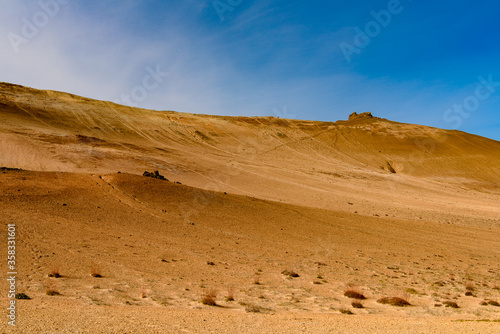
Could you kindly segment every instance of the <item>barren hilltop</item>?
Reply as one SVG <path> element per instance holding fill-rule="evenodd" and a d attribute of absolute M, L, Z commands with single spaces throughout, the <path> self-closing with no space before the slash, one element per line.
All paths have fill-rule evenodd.
<path fill-rule="evenodd" d="M 462 132 L 394 122 L 367 114 L 351 114 L 347 120 L 332 122 L 305 121 L 267 117 L 228 117 L 139 109 L 58 92 L 38 90 L 0 82 L 0 168 L 0 218 L 4 226 L 16 224 L 17 238 L 18 290 L 32 299 L 17 301 L 17 325 L 24 333 L 103 333 L 272 333 L 276 332 L 343 333 L 464 332 L 470 329 L 484 333 L 499 332 L 500 288 L 500 142 Z M 3 321 L 0 327 L 4 332 L 16 332 Z M 1 244 L 6 253 L 7 235 L 3 233 Z M 401 300 L 411 305 L 390 305 Z"/>

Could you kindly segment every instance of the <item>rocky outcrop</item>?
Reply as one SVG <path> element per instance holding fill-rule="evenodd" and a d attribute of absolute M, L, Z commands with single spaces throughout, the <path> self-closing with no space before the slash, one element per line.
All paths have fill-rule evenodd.
<path fill-rule="evenodd" d="M 142 176 L 149 177 L 166 181 L 169 181 L 165 177 L 159 174 L 159 171 L 151 172 L 145 171 Z"/>
<path fill-rule="evenodd" d="M 355 112 L 354 112 L 350 115 L 349 116 L 349 120 L 352 120 L 367 119 L 375 117 L 370 113 L 372 112 L 363 112 L 365 113 L 358 114 Z"/>

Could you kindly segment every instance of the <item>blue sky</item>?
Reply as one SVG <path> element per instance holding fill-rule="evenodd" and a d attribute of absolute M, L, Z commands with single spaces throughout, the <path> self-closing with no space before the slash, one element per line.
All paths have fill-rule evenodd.
<path fill-rule="evenodd" d="M 38 88 L 65 91 L 84 96 L 154 109 L 209 114 L 258 116 L 265 115 L 304 119 L 331 121 L 346 119 L 351 112 L 371 112 L 377 116 L 397 121 L 460 130 L 500 140 L 500 45 L 498 37 L 500 30 L 500 4 L 492 1 L 427 1 L 423 0 L 357 1 L 307 1 L 195 0 L 164 1 L 146 0 L 141 1 L 49 0 L 34 1 L 4 0 L 0 5 L 0 80 Z"/>

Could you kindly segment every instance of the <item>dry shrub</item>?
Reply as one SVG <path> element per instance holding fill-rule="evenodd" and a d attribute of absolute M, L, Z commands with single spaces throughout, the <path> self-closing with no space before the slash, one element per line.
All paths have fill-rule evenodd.
<path fill-rule="evenodd" d="M 30 300 L 31 298 L 27 295 L 24 293 L 18 293 L 15 295 L 15 299 L 17 299 Z"/>
<path fill-rule="evenodd" d="M 253 284 L 258 285 L 262 284 L 260 282 L 260 277 L 257 275 L 254 276 Z"/>
<path fill-rule="evenodd" d="M 446 306 L 444 307 L 459 308 L 458 304 L 456 302 L 450 301 L 446 301 L 442 303 Z"/>
<path fill-rule="evenodd" d="M 357 308 L 359 309 L 364 308 L 363 304 L 359 301 L 353 301 L 355 302 L 351 302 L 353 303 L 351 304 L 353 308 Z"/>
<path fill-rule="evenodd" d="M 400 306 L 402 307 L 411 305 L 408 300 L 403 299 L 405 298 L 397 297 L 384 297 L 376 301 L 381 304 L 386 304 L 394 306 Z"/>
<path fill-rule="evenodd" d="M 281 272 L 283 275 L 295 278 L 300 276 L 299 274 L 293 271 L 287 270 L 285 270 Z"/>
<path fill-rule="evenodd" d="M 475 291 L 475 288 L 473 282 L 469 281 L 465 284 L 466 290 L 470 292 Z"/>
<path fill-rule="evenodd" d="M 415 295 L 419 294 L 418 291 L 413 288 L 409 288 L 404 291 L 407 292 L 409 294 L 415 294 Z"/>
<path fill-rule="evenodd" d="M 339 309 L 340 313 L 345 314 L 351 315 L 354 313 L 348 309 L 344 308 L 341 308 Z"/>
<path fill-rule="evenodd" d="M 142 287 L 141 298 L 143 298 L 143 299 L 148 297 L 149 288 L 148 290 L 146 287 Z"/>
<path fill-rule="evenodd" d="M 352 286 L 348 286 L 344 294 L 345 297 L 361 300 L 365 300 L 366 298 L 360 290 Z"/>
<path fill-rule="evenodd" d="M 56 290 L 52 289 L 51 289 L 47 289 L 46 292 L 47 295 L 52 296 L 57 296 L 61 294 Z"/>
<path fill-rule="evenodd" d="M 91 270 L 91 276 L 97 278 L 101 278 L 102 276 L 101 268 L 100 267 L 96 265 L 92 265 Z"/>
<path fill-rule="evenodd" d="M 50 272 L 49 271 L 48 277 L 59 278 L 63 276 L 60 273 L 60 269 L 58 265 L 54 265 L 56 266 L 53 266 Z"/>
<path fill-rule="evenodd" d="M 295 297 L 295 293 L 292 293 L 290 299 L 291 302 L 296 303 L 300 303 L 300 299 L 296 296 Z"/>
<path fill-rule="evenodd" d="M 60 294 L 57 289 L 55 283 L 54 283 L 50 280 L 46 282 L 46 294 L 50 296 L 56 296 L 60 295 Z"/>
<path fill-rule="evenodd" d="M 252 304 L 246 304 L 245 309 L 246 312 L 253 313 L 267 313 L 272 312 L 272 309 L 267 308 Z"/>
<path fill-rule="evenodd" d="M 202 304 L 210 306 L 215 306 L 217 305 L 215 299 L 210 296 L 203 296 L 202 299 Z"/>
<path fill-rule="evenodd" d="M 228 291 L 227 298 L 226 296 L 226 301 L 232 301 L 236 300 L 234 298 L 234 292 L 233 288 L 229 288 Z"/>
<path fill-rule="evenodd" d="M 218 305 L 216 303 L 217 292 L 215 289 L 211 289 L 204 294 L 202 296 L 202 301 L 201 299 L 202 304 L 210 306 L 214 306 Z"/>

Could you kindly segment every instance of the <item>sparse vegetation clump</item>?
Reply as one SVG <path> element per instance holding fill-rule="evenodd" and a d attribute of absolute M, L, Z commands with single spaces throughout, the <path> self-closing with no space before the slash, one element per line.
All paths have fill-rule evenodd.
<path fill-rule="evenodd" d="M 339 311 L 340 313 L 350 315 L 354 314 L 353 312 L 348 309 L 344 308 L 340 308 Z"/>
<path fill-rule="evenodd" d="M 144 286 L 141 293 L 141 298 L 143 298 L 143 299 L 148 297 L 148 291 Z"/>
<path fill-rule="evenodd" d="M 256 313 L 261 313 L 263 309 L 262 307 L 255 305 L 248 305 L 245 307 L 245 311 L 247 312 Z"/>
<path fill-rule="evenodd" d="M 384 297 L 376 301 L 381 304 L 387 304 L 389 305 L 402 307 L 411 305 L 408 300 L 405 299 L 400 297 Z"/>
<path fill-rule="evenodd" d="M 202 304 L 210 306 L 214 306 L 218 305 L 216 303 L 217 291 L 213 289 L 208 291 L 204 294 L 203 294 L 201 302 L 202 302 Z"/>
<path fill-rule="evenodd" d="M 271 309 L 256 305 L 252 304 L 246 304 L 245 307 L 245 311 L 251 313 L 268 313 L 273 311 Z"/>
<path fill-rule="evenodd" d="M 365 300 L 366 298 L 359 290 L 353 287 L 349 286 L 346 290 L 344 294 L 346 297 L 355 299 L 360 300 Z"/>
<path fill-rule="evenodd" d="M 322 262 L 317 262 L 319 261 L 313 263 L 319 267 L 320 266 L 327 266 L 327 264 Z"/>
<path fill-rule="evenodd" d="M 15 296 L 16 299 L 20 299 L 29 300 L 31 299 L 29 296 L 24 293 L 17 293 Z"/>
<path fill-rule="evenodd" d="M 210 296 L 203 296 L 202 300 L 202 304 L 210 306 L 215 306 L 217 305 L 215 299 Z"/>
<path fill-rule="evenodd" d="M 48 277 L 58 278 L 62 277 L 62 274 L 61 276 L 59 268 L 58 266 L 54 266 L 51 270 L 48 275 Z"/>
<path fill-rule="evenodd" d="M 364 308 L 364 305 L 359 301 L 355 301 L 351 303 L 351 305 L 353 308 L 357 308 L 359 309 Z"/>
<path fill-rule="evenodd" d="M 61 295 L 58 290 L 57 287 L 56 282 L 50 279 L 49 278 L 46 282 L 45 286 L 46 288 L 46 295 L 51 296 L 56 296 Z"/>
<path fill-rule="evenodd" d="M 245 307 L 245 311 L 251 313 L 266 313 L 273 312 L 273 310 L 269 308 L 268 308 L 253 304 L 244 302 L 239 302 L 240 305 Z"/>
<path fill-rule="evenodd" d="M 455 308 L 455 309 L 459 308 L 458 304 L 456 302 L 450 301 L 446 301 L 442 303 L 446 306 L 445 307 Z"/>
<path fill-rule="evenodd" d="M 56 289 L 52 288 L 47 288 L 46 293 L 46 295 L 51 296 L 57 296 L 61 295 Z"/>
<path fill-rule="evenodd" d="M 91 276 L 95 278 L 101 278 L 102 276 L 101 270 L 100 267 L 96 266 L 92 266 L 91 269 Z"/>
<path fill-rule="evenodd" d="M 46 294 L 50 296 L 56 296 L 61 294 L 58 291 L 54 290 L 50 290 L 52 289 L 48 290 L 47 289 Z"/>
<path fill-rule="evenodd" d="M 286 270 L 285 270 L 281 272 L 283 275 L 288 276 L 293 278 L 300 277 L 300 275 L 294 271 Z"/>
<path fill-rule="evenodd" d="M 418 294 L 418 291 L 412 288 L 409 288 L 405 290 L 407 293 L 412 294 Z"/>
<path fill-rule="evenodd" d="M 226 301 L 229 302 L 236 300 L 234 298 L 234 292 L 232 288 L 231 287 L 228 291 L 228 293 L 226 297 Z"/>

